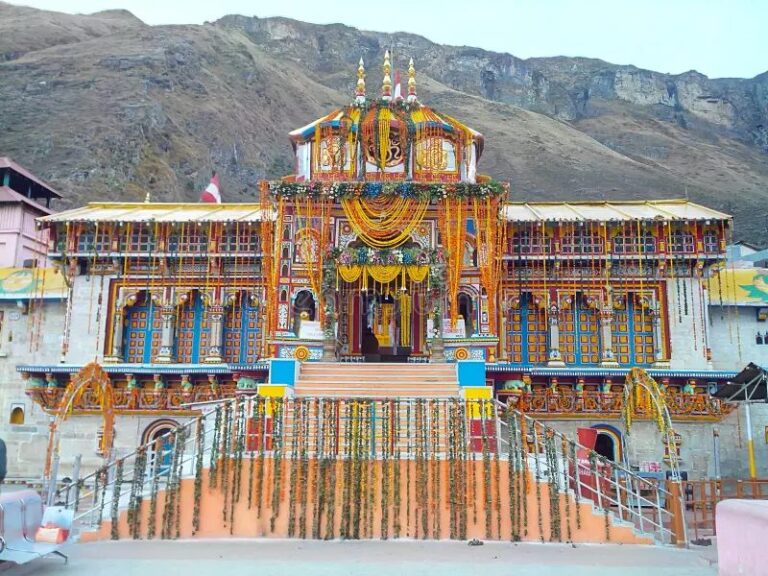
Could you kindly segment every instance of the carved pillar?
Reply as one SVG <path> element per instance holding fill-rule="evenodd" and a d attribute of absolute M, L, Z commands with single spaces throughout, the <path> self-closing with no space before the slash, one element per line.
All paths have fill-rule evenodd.
<path fill-rule="evenodd" d="M 162 305 L 161 310 L 162 323 L 161 332 L 161 340 L 158 353 L 154 360 L 157 363 L 171 363 L 174 361 L 173 352 L 173 342 L 175 330 L 176 310 L 174 306 L 170 305 Z"/>
<path fill-rule="evenodd" d="M 565 364 L 560 353 L 559 338 L 559 316 L 558 318 L 559 308 L 553 304 L 549 309 L 549 353 L 548 366 L 564 366 Z"/>
<path fill-rule="evenodd" d="M 601 357 L 600 365 L 607 367 L 616 367 L 618 366 L 613 349 L 612 338 L 612 332 L 613 310 L 609 305 L 598 309 L 598 318 L 600 327 Z"/>
<path fill-rule="evenodd" d="M 208 317 L 210 324 L 210 335 L 209 348 L 207 354 L 204 360 L 205 363 L 221 363 L 223 351 L 223 324 L 224 308 L 220 305 L 211 305 L 208 309 Z M 241 341 L 241 346 L 246 344 Z"/>
<path fill-rule="evenodd" d="M 119 304 L 117 305 L 112 324 L 112 338 L 111 349 L 108 354 L 104 359 L 104 363 L 116 363 L 123 362 L 124 328 L 124 308 Z"/>

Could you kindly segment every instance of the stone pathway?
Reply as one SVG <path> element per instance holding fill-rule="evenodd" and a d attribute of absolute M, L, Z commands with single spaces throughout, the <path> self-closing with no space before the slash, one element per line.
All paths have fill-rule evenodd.
<path fill-rule="evenodd" d="M 493 543 L 472 547 L 465 543 L 406 541 L 389 542 L 367 541 L 326 542 L 287 540 L 197 540 L 193 541 L 141 541 L 101 542 L 71 546 L 69 565 L 56 558 L 45 559 L 5 572 L 2 576 L 156 576 L 229 576 L 257 574 L 263 576 L 500 576 L 508 575 L 523 576 L 716 576 L 717 570 L 712 564 L 713 550 L 682 550 L 674 548 L 610 545 L 591 545 L 527 544 Z"/>

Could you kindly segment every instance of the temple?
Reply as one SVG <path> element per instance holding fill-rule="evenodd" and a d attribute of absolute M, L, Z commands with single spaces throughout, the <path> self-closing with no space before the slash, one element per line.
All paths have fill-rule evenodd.
<path fill-rule="evenodd" d="M 679 466 L 702 478 L 711 473 L 707 433 L 714 421 L 735 432 L 731 406 L 711 397 L 710 392 L 740 370 L 727 341 L 711 342 L 710 331 L 729 303 L 713 282 L 729 271 L 724 261 L 732 224 L 731 216 L 685 200 L 540 202 L 522 200 L 514 189 L 479 172 L 485 142 L 480 132 L 418 100 L 415 66 L 410 62 L 405 94 L 392 85 L 390 58 L 385 56 L 381 89 L 369 97 L 361 60 L 353 102 L 290 133 L 296 172 L 278 181 L 261 181 L 251 203 L 98 202 L 38 218 L 39 234 L 48 238 L 48 256 L 56 271 L 48 280 L 66 286 L 58 300 L 27 297 L 29 332 L 14 342 L 27 350 L 15 377 L 31 402 L 54 415 L 66 396 L 68 417 L 93 431 L 99 429 L 103 402 L 96 392 L 67 397 L 68 386 L 94 358 L 110 379 L 116 453 L 154 439 L 194 417 L 205 404 L 257 391 L 260 397 L 454 397 L 511 402 L 526 413 L 574 437 L 577 427 L 591 427 L 599 431 L 601 453 L 611 460 L 663 463 L 673 457 L 640 429 L 636 449 L 627 456 L 619 427 L 626 400 L 622 392 L 628 372 L 640 367 L 664 393 L 679 442 Z M 73 436 L 68 451 L 98 464 L 93 439 Z M 651 412 L 639 417 L 650 428 Z M 728 464 L 738 471 L 738 455 Z"/>

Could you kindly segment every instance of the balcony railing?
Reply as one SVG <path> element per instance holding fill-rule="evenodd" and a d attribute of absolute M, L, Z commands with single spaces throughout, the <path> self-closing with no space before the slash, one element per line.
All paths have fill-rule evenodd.
<path fill-rule="evenodd" d="M 560 389 L 557 393 L 547 390 L 540 389 L 520 395 L 520 405 L 527 414 L 554 417 L 592 417 L 596 415 L 620 417 L 623 404 L 623 396 L 621 392 L 602 393 L 595 391 L 578 391 Z M 729 404 L 704 393 L 688 394 L 673 391 L 667 393 L 666 400 L 672 419 L 705 419 L 718 420 L 733 410 L 733 405 Z M 514 393 L 502 390 L 497 393 L 502 401 Z M 639 410 L 637 415 L 639 419 L 652 417 Z"/>
<path fill-rule="evenodd" d="M 220 385 L 215 392 L 210 386 L 201 385 L 195 386 L 191 391 L 185 391 L 180 388 L 172 388 L 161 390 L 116 388 L 113 392 L 113 406 L 115 410 L 125 413 L 147 411 L 168 412 L 187 411 L 191 409 L 189 404 L 232 398 L 236 392 L 236 386 L 230 385 Z M 46 411 L 56 410 L 65 391 L 64 387 L 46 388 L 28 388 L 26 394 Z M 74 405 L 73 413 L 89 413 L 101 411 L 100 403 L 91 390 L 87 390 Z"/>

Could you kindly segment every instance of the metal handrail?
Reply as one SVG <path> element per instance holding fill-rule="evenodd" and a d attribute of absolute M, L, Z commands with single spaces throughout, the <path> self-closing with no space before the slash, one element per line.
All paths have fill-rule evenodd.
<path fill-rule="evenodd" d="M 534 451 L 527 455 L 535 458 L 535 472 L 527 458 L 523 465 L 536 474 L 536 481 L 546 481 L 548 475 L 564 485 L 562 489 L 578 503 L 583 499 L 591 502 L 607 514 L 615 514 L 619 521 L 630 522 L 643 533 L 652 535 L 658 542 L 670 542 L 674 533 L 666 526 L 671 524 L 672 514 L 662 506 L 674 496 L 659 485 L 634 473 L 623 465 L 611 462 L 552 428 L 495 400 L 479 401 L 483 431 L 488 421 L 494 422 L 496 442 L 490 447 L 483 432 L 485 448 L 502 460 L 508 460 L 511 434 L 519 434 L 520 430 L 510 431 L 508 422 L 500 416 L 511 410 L 511 417 L 517 422 L 525 421 L 533 435 Z M 174 471 L 159 465 L 147 465 L 144 475 L 143 496 L 159 483 L 169 483 L 194 475 L 194 464 L 198 455 L 198 440 L 204 456 L 212 454 L 215 416 L 226 408 L 245 402 L 247 418 L 252 418 L 255 402 L 268 400 L 258 396 L 224 399 L 216 407 L 80 479 L 73 501 L 67 500 L 67 505 L 74 508 L 76 521 L 98 525 L 112 507 L 118 494 L 118 507 L 129 506 L 130 491 L 115 487 L 116 468 L 120 462 L 123 468 L 122 480 L 126 484 L 132 483 L 137 455 L 142 451 L 153 456 L 155 462 L 176 462 L 178 477 L 174 478 Z M 393 399 L 318 397 L 308 400 L 283 399 L 287 410 L 279 428 L 270 431 L 271 438 L 278 438 L 283 458 L 293 458 L 290 439 L 297 421 L 290 417 L 297 402 L 363 402 L 375 404 Z M 556 459 L 554 472 L 542 468 L 539 438 L 555 435 Z M 373 440 L 366 449 L 367 458 L 380 459 L 385 451 L 380 432 L 381 420 L 374 420 L 371 434 Z M 410 410 L 411 419 L 415 417 L 413 406 L 418 402 L 467 402 L 459 399 L 399 399 L 400 419 Z M 396 446 L 402 459 L 415 458 L 413 439 L 403 435 L 396 438 Z M 586 469 L 573 454 L 586 453 L 594 463 L 590 468 L 595 478 L 594 485 L 583 484 L 581 478 Z M 429 458 L 442 459 L 450 457 L 446 445 L 442 443 L 429 453 Z M 319 434 L 323 418 L 309 418 L 309 436 Z M 261 433 L 261 454 L 269 455 L 273 452 L 267 449 L 268 433 Z M 468 446 L 482 436 L 472 433 L 467 425 L 465 440 Z M 446 435 L 445 421 L 434 424 L 441 437 Z M 333 457 L 340 460 L 346 458 L 340 442 Z M 470 450 L 465 453 L 466 459 L 474 461 L 483 456 Z M 163 447 L 163 439 L 175 434 L 173 446 Z M 327 446 L 324 452 L 311 452 L 310 456 L 328 457 Z M 246 449 L 242 454 L 245 459 L 255 455 Z M 425 409 L 425 418 L 432 418 L 429 409 Z M 197 425 L 201 427 L 199 438 L 195 432 Z M 392 444 L 385 449 L 391 454 Z M 181 429 L 188 433 L 180 437 Z"/>

